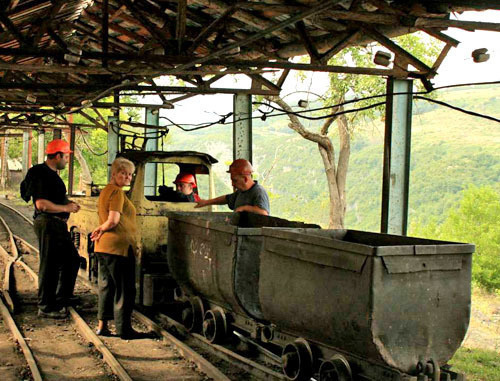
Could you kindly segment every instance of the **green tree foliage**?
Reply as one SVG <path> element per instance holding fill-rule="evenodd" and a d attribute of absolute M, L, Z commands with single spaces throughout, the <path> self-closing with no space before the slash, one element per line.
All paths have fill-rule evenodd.
<path fill-rule="evenodd" d="M 439 226 L 435 221 L 424 225 L 417 222 L 412 226 L 411 233 L 415 235 L 446 240 L 473 243 L 477 246 L 473 262 L 473 280 L 488 290 L 495 291 L 500 291 L 500 219 L 500 191 L 490 186 L 478 187 L 471 185 L 462 194 L 462 198 L 457 209 L 451 209 L 445 221 Z"/>
<path fill-rule="evenodd" d="M 386 93 L 386 79 L 378 76 L 343 74 L 338 74 L 332 73 L 330 76 L 330 88 L 326 96 L 325 105 L 329 105 L 352 99 L 360 99 Z M 430 38 L 423 33 L 415 33 L 396 38 L 394 41 L 400 46 L 428 65 L 431 66 L 439 54 L 442 43 L 438 42 L 434 39 Z M 341 54 L 335 55 L 328 63 L 332 65 L 364 67 L 377 67 L 373 62 L 373 58 L 376 52 L 382 48 L 375 44 L 370 44 L 364 47 L 352 47 L 344 49 Z M 375 118 L 384 112 L 385 106 L 380 104 L 380 106 L 357 113 L 350 114 L 348 117 L 350 124 L 360 119 L 371 120 Z M 375 103 L 384 102 L 385 98 L 381 97 L 366 100 L 362 100 L 349 107 L 356 108 L 360 108 L 368 106 Z M 414 81 L 417 91 L 424 90 L 420 81 Z"/>

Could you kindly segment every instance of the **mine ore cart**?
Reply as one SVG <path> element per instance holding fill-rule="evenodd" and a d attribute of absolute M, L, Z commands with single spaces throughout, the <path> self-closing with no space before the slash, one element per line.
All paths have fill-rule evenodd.
<path fill-rule="evenodd" d="M 212 342 L 222 341 L 235 329 L 260 344 L 277 350 L 282 359 L 283 372 L 289 380 L 308 380 L 314 375 L 321 380 L 398 380 L 403 381 L 465 380 L 462 376 L 449 370 L 445 365 L 462 343 L 469 323 L 471 296 L 471 263 L 474 245 L 348 230 L 324 230 L 270 217 L 239 214 L 237 218 L 218 213 L 206 214 L 181 213 L 169 217 L 168 259 L 170 270 L 183 291 L 175 294 L 186 305 L 182 316 L 186 327 L 194 331 L 199 330 Z"/>

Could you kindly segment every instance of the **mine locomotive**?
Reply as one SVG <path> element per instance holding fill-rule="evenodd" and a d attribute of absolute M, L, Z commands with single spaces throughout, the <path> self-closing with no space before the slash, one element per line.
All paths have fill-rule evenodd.
<path fill-rule="evenodd" d="M 137 169 L 129 194 L 138 211 L 138 241 L 140 245 L 136 280 L 139 291 L 136 303 L 151 308 L 179 306 L 179 317 L 190 332 L 202 332 L 211 343 L 222 343 L 236 331 L 280 356 L 284 375 L 290 380 L 308 380 L 312 377 L 324 381 L 373 380 L 413 381 L 466 380 L 463 375 L 452 372 L 446 364 L 461 344 L 469 325 L 471 296 L 471 264 L 473 245 L 351 230 L 327 230 L 315 225 L 247 213 L 212 212 L 209 208 L 194 209 L 194 203 L 170 202 L 156 189 L 165 185 L 165 169 L 161 169 L 151 190 L 146 177 L 148 164 L 173 166 L 168 176 L 174 177 L 180 171 L 191 173 L 199 179 L 206 174 L 204 198 L 213 197 L 212 165 L 216 161 L 210 155 L 193 152 L 131 152 L 125 156 L 136 163 Z M 79 243 L 79 251 L 88 261 L 88 267 L 82 270 L 90 279 L 97 280 L 93 250 L 88 235 L 97 224 L 96 195 L 79 199 L 83 210 L 71 219 L 72 230 Z"/>

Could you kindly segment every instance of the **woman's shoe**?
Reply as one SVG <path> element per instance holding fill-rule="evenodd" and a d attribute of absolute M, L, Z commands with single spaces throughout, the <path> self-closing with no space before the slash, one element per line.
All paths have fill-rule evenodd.
<path fill-rule="evenodd" d="M 145 338 L 148 336 L 144 333 L 133 330 L 135 329 L 130 328 L 119 335 L 121 339 L 126 340 L 131 340 Z"/>
<path fill-rule="evenodd" d="M 111 336 L 111 333 L 108 328 L 104 328 L 102 329 L 98 329 L 96 330 L 96 334 L 99 336 Z"/>

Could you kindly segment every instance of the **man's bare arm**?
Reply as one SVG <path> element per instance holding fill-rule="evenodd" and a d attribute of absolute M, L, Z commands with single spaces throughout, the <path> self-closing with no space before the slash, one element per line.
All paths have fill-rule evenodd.
<path fill-rule="evenodd" d="M 65 205 L 56 204 L 48 200 L 44 199 L 37 199 L 35 202 L 36 208 L 40 211 L 46 213 L 75 213 L 81 208 L 77 203 L 71 202 Z"/>
<path fill-rule="evenodd" d="M 269 214 L 266 210 L 261 208 L 257 206 L 245 205 L 244 205 L 235 209 L 235 212 L 244 212 L 242 211 L 250 212 L 263 215 L 269 215 Z"/>
<path fill-rule="evenodd" d="M 225 195 L 215 198 L 206 200 L 202 200 L 198 201 L 196 206 L 195 207 L 195 208 L 199 208 L 211 205 L 222 205 L 227 204 L 226 195 Z"/>

